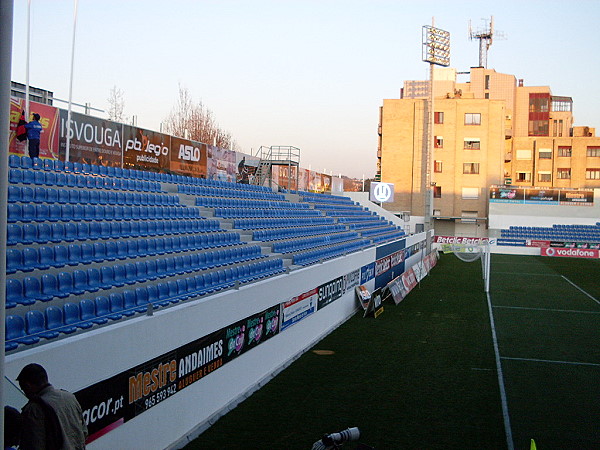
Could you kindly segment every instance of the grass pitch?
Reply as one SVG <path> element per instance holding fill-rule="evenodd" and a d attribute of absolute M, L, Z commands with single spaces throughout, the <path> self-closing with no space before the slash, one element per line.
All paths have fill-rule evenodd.
<path fill-rule="evenodd" d="M 490 296 L 484 294 L 480 263 L 463 263 L 451 255 L 444 255 L 433 270 L 397 307 L 390 300 L 384 303 L 385 312 L 377 318 L 364 319 L 357 314 L 296 361 L 269 383 L 186 447 L 190 449 L 308 449 L 324 434 L 357 425 L 361 430 L 360 442 L 380 449 L 529 449 L 530 439 L 535 439 L 538 449 L 600 449 L 600 286 L 597 281 L 600 274 L 600 262 L 591 260 L 493 255 Z M 348 443 L 343 447 L 353 449 L 356 444 Z"/>

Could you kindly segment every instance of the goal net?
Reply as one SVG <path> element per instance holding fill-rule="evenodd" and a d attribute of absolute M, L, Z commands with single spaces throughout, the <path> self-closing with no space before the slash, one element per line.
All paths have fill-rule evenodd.
<path fill-rule="evenodd" d="M 491 263 L 490 250 L 490 246 L 488 243 L 478 244 L 467 244 L 453 243 L 444 245 L 444 250 L 452 252 L 459 260 L 466 262 L 474 262 L 478 260 L 481 260 L 482 273 L 484 284 L 484 289 L 486 293 L 489 292 L 490 269 Z"/>

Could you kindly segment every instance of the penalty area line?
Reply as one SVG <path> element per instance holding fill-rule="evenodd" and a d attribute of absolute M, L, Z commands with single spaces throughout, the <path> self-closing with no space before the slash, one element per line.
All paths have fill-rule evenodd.
<path fill-rule="evenodd" d="M 561 275 L 561 277 L 574 287 L 587 296 L 599 305 L 600 305 L 600 301 L 587 292 L 563 275 Z"/>

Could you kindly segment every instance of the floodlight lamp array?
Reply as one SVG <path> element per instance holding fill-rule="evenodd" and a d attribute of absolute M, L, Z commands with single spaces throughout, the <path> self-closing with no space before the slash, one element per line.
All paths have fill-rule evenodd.
<path fill-rule="evenodd" d="M 423 26 L 423 61 L 442 66 L 450 66 L 450 32 L 430 26 Z"/>

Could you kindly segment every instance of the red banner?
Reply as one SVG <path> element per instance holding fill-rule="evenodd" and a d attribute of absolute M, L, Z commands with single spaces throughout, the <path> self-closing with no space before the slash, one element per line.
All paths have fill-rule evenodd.
<path fill-rule="evenodd" d="M 207 145 L 205 144 L 176 137 L 171 137 L 170 168 L 171 171 L 179 174 L 203 178 L 207 178 Z"/>
<path fill-rule="evenodd" d="M 600 250 L 594 249 L 568 248 L 558 248 L 550 247 L 544 248 L 543 246 L 540 250 L 541 256 L 560 257 L 592 258 L 599 258 Z"/>
<path fill-rule="evenodd" d="M 40 136 L 40 158 L 58 159 L 59 138 L 58 136 L 59 114 L 59 110 L 53 106 L 42 104 L 35 102 L 30 102 L 30 109 L 31 113 L 36 113 L 41 116 L 40 120 L 43 130 Z M 13 97 L 11 97 L 10 106 L 10 123 L 9 146 L 9 153 L 20 155 L 28 155 L 27 140 L 20 142 L 16 139 L 16 130 L 21 114 L 25 107 L 25 100 Z M 25 118 L 29 121 L 32 118 Z"/>

